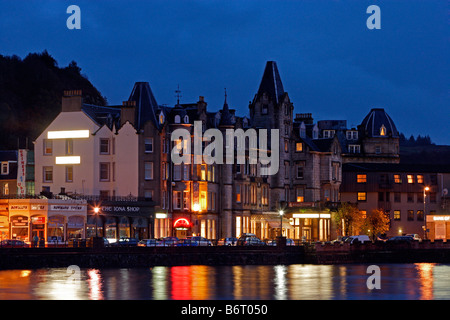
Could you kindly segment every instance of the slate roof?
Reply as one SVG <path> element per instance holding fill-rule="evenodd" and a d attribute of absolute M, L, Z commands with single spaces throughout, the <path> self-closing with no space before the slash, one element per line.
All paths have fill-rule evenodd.
<path fill-rule="evenodd" d="M 381 128 L 383 125 L 386 129 L 386 137 L 399 137 L 399 134 L 393 121 L 383 108 L 373 108 L 366 117 L 365 117 L 360 126 L 365 132 L 368 137 L 384 137 L 380 135 Z"/>
<path fill-rule="evenodd" d="M 268 61 L 265 68 L 264 72 L 258 91 L 256 95 L 256 100 L 265 93 L 268 94 L 275 103 L 279 103 L 282 99 L 285 93 L 279 72 L 275 61 Z"/>
<path fill-rule="evenodd" d="M 148 121 L 152 121 L 155 127 L 160 130 L 162 126 L 158 120 L 158 116 L 160 109 L 153 94 L 148 82 L 136 82 L 130 95 L 128 101 L 136 101 L 136 114 L 134 126 L 138 130 L 142 129 L 143 125 Z"/>

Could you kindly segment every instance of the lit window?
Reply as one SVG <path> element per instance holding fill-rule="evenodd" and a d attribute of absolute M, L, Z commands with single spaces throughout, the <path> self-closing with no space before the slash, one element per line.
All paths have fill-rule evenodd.
<path fill-rule="evenodd" d="M 65 147 L 65 151 L 66 155 L 72 155 L 73 153 L 73 140 L 71 139 L 66 139 Z"/>
<path fill-rule="evenodd" d="M 359 192 L 358 191 L 357 196 L 358 201 L 366 201 L 367 199 L 367 197 L 366 192 Z"/>
<path fill-rule="evenodd" d="M 65 169 L 66 182 L 73 182 L 73 166 L 66 166 Z"/>
<path fill-rule="evenodd" d="M 241 202 L 241 187 L 240 185 L 236 185 L 236 202 L 239 203 Z"/>
<path fill-rule="evenodd" d="M 302 188 L 297 188 L 296 191 L 296 202 L 304 202 L 304 189 Z"/>
<path fill-rule="evenodd" d="M 202 181 L 206 181 L 206 165 L 204 164 L 202 165 L 201 166 L 201 177 L 200 177 Z"/>
<path fill-rule="evenodd" d="M 297 142 L 296 145 L 296 152 L 302 152 L 303 150 L 303 143 L 299 142 Z"/>
<path fill-rule="evenodd" d="M 417 183 L 419 184 L 423 184 L 424 182 L 424 180 L 423 175 L 417 175 Z"/>
<path fill-rule="evenodd" d="M 386 134 L 386 127 L 383 125 L 385 124 L 383 124 L 380 129 L 380 134 L 381 136 L 385 136 Z"/>
<path fill-rule="evenodd" d="M 414 182 L 414 176 L 412 175 L 407 175 L 407 180 L 408 184 L 413 184 Z"/>
<path fill-rule="evenodd" d="M 43 167 L 43 181 L 46 182 L 52 182 L 53 180 L 53 167 Z"/>
<path fill-rule="evenodd" d="M 289 146 L 288 148 L 289 145 L 288 140 L 285 140 L 284 142 L 284 146 L 285 152 L 288 152 L 289 150 Z"/>
<path fill-rule="evenodd" d="M 206 211 L 207 209 L 207 193 L 206 191 L 202 191 L 200 195 L 200 203 L 201 209 L 202 211 Z"/>
<path fill-rule="evenodd" d="M 399 210 L 394 210 L 394 220 L 398 221 L 401 220 L 401 211 Z"/>
<path fill-rule="evenodd" d="M 367 182 L 367 178 L 366 174 L 358 174 L 357 177 L 357 183 L 365 183 Z"/>
<path fill-rule="evenodd" d="M 401 182 L 401 176 L 398 174 L 394 174 L 394 182 L 398 184 L 402 183 Z"/>
<path fill-rule="evenodd" d="M 53 146 L 53 141 L 48 139 L 43 139 L 43 148 L 44 155 L 50 155 L 52 154 Z"/>
<path fill-rule="evenodd" d="M 363 219 L 365 219 L 367 215 L 367 212 L 364 210 L 360 210 L 360 213 Z"/>

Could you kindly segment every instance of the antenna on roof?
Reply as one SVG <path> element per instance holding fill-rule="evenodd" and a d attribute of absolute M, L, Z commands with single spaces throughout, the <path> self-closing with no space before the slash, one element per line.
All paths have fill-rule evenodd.
<path fill-rule="evenodd" d="M 180 88 L 179 90 L 179 85 L 178 83 L 177 90 L 175 90 L 176 95 L 174 96 L 177 97 L 177 105 L 181 104 L 180 103 L 180 97 L 182 97 L 180 93 L 181 93 Z"/>

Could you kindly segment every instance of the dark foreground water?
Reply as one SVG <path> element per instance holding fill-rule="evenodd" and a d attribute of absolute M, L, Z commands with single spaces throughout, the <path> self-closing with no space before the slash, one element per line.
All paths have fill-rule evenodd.
<path fill-rule="evenodd" d="M 299 265 L 257 266 L 195 266 L 157 267 L 142 269 L 81 269 L 77 267 L 30 270 L 14 270 L 0 271 L 0 299 L 46 299 L 70 300 L 75 299 L 136 300 L 140 299 L 189 300 L 247 299 L 282 300 L 320 299 L 324 300 L 347 299 L 450 299 L 450 265 L 420 263 L 418 264 L 380 264 L 380 289 L 369 289 L 367 283 L 377 284 L 376 279 L 370 278 L 373 273 L 367 273 L 367 265 Z"/>

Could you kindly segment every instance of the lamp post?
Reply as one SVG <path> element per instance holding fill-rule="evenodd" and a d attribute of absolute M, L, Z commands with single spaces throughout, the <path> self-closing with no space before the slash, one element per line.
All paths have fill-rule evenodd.
<path fill-rule="evenodd" d="M 95 217 L 96 225 L 96 239 L 98 236 L 98 216 L 100 209 L 99 207 L 95 207 L 94 210 L 94 211 L 96 218 Z"/>
<path fill-rule="evenodd" d="M 424 239 L 427 239 L 427 235 L 426 220 L 426 192 L 430 190 L 430 189 L 428 186 L 424 188 L 423 195 L 423 201 L 424 207 L 423 211 L 424 225 L 423 227 L 424 231 Z"/>
<path fill-rule="evenodd" d="M 283 236 L 282 231 L 282 220 L 284 213 L 284 211 L 282 210 L 279 211 L 280 217 L 280 238 Z"/>

